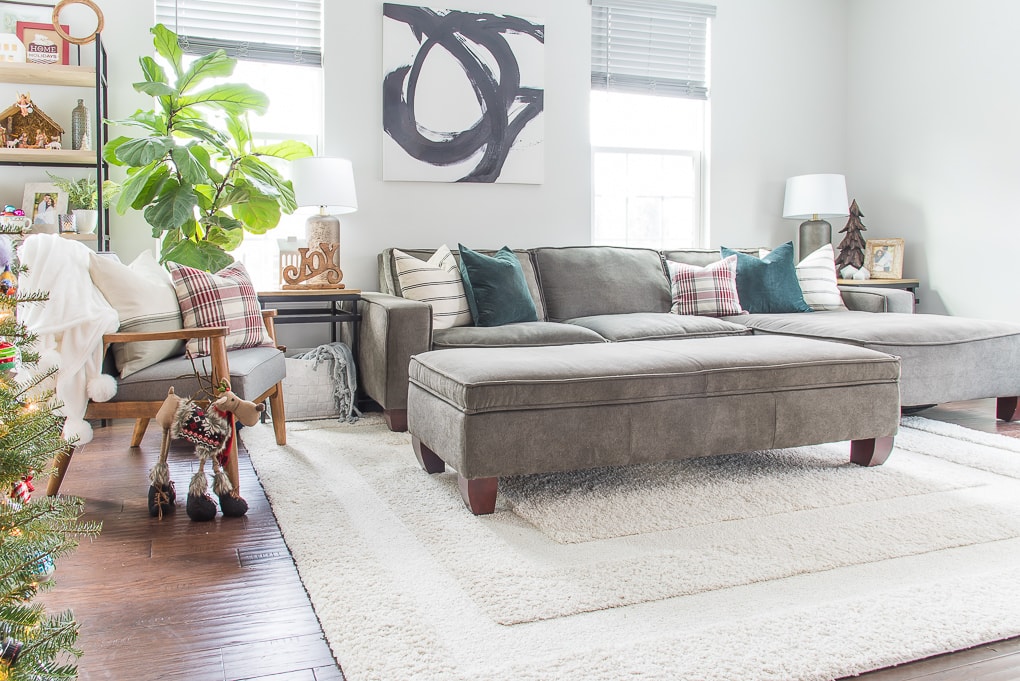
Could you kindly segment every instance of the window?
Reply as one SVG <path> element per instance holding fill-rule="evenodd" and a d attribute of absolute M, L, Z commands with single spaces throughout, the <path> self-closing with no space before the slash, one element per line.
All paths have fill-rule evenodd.
<path fill-rule="evenodd" d="M 703 206 L 707 118 L 709 21 L 716 11 L 710 6 L 660 0 L 593 0 L 591 129 L 593 190 L 592 243 L 664 249 L 707 244 Z"/>
<path fill-rule="evenodd" d="M 197 57 L 221 48 L 239 61 L 230 80 L 246 83 L 268 95 L 270 105 L 267 113 L 249 120 L 257 144 L 289 139 L 303 141 L 320 154 L 323 125 L 323 83 L 321 67 L 321 22 L 322 0 L 222 0 L 212 3 L 207 0 L 156 0 L 156 19 L 176 32 L 185 53 Z M 280 277 L 277 239 L 304 238 L 306 215 L 284 215 L 276 228 L 263 235 L 246 233 L 243 243 L 230 254 L 246 265 L 257 291 L 279 289 Z M 287 177 L 286 163 L 278 169 Z M 278 163 L 278 159 L 266 158 L 268 163 Z"/>

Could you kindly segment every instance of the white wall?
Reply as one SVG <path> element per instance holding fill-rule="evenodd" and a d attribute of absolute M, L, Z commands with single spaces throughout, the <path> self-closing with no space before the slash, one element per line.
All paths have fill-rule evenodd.
<path fill-rule="evenodd" d="M 1015 283 L 1020 232 L 1013 216 L 1020 179 L 1020 83 L 1017 72 L 1020 56 L 1016 32 L 1020 24 L 1020 4 L 1012 0 L 976 0 L 966 3 L 943 0 L 853 0 L 849 5 L 850 57 L 848 143 L 848 164 L 869 238 L 903 237 L 906 241 L 904 275 L 921 278 L 920 311 L 1020 321 L 1020 308 L 1008 302 Z"/>
<path fill-rule="evenodd" d="M 845 173 L 845 152 L 847 52 L 845 0 L 717 0 L 718 14 L 712 26 L 711 161 L 710 241 L 713 246 L 772 246 L 796 238 L 797 222 L 781 218 L 786 177 L 809 173 Z M 840 224 L 833 220 L 834 243 L 838 243 Z"/>
<path fill-rule="evenodd" d="M 350 158 L 354 165 L 360 210 L 342 218 L 342 265 L 347 283 L 367 290 L 377 288 L 376 254 L 387 246 L 431 248 L 445 243 L 454 249 L 459 241 L 472 248 L 521 247 L 588 243 L 590 228 L 590 161 L 588 143 L 588 116 L 590 20 L 588 0 L 522 0 L 511 3 L 497 0 L 460 0 L 454 3 L 418 3 L 423 5 L 477 11 L 505 12 L 545 21 L 545 183 L 538 185 L 408 182 L 382 181 L 382 0 L 334 1 L 325 4 L 325 152 Z"/>

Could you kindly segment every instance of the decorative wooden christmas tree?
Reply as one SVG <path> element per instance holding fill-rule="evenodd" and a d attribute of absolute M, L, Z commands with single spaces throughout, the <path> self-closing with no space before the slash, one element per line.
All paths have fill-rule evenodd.
<path fill-rule="evenodd" d="M 849 210 L 850 215 L 846 226 L 839 231 L 846 234 L 839 244 L 839 250 L 835 262 L 837 272 L 841 272 L 843 268 L 849 265 L 859 269 L 864 266 L 864 257 L 866 242 L 861 232 L 867 231 L 861 220 L 863 216 L 854 198 Z"/>

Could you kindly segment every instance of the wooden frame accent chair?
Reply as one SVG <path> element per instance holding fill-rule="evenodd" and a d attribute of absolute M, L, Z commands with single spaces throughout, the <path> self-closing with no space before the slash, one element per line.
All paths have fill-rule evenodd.
<path fill-rule="evenodd" d="M 211 356 L 195 358 L 195 365 L 202 374 L 210 376 L 214 385 L 226 377 L 233 392 L 243 399 L 259 403 L 268 400 L 277 444 L 286 445 L 286 421 L 283 397 L 282 381 L 286 373 L 283 349 L 277 345 L 274 318 L 277 310 L 262 310 L 262 317 L 274 347 L 258 347 L 226 351 L 225 341 L 228 331 L 227 327 L 195 328 L 161 332 L 112 333 L 104 336 L 104 347 L 108 350 L 111 343 L 208 338 L 211 345 Z M 134 418 L 135 424 L 130 447 L 139 447 L 149 423 L 163 403 L 171 386 L 180 397 L 199 395 L 201 387 L 194 373 L 191 361 L 187 356 L 175 356 L 118 380 L 118 393 L 108 402 L 89 401 L 85 417 L 89 419 Z M 55 464 L 56 474 L 48 480 L 47 495 L 57 494 L 74 453 L 83 447 L 76 447 L 74 452 L 59 456 Z M 225 470 L 235 490 L 239 488 L 236 437 Z"/>

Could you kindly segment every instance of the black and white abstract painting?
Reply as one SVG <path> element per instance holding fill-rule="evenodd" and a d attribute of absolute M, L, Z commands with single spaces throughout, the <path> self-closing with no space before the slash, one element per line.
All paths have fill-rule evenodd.
<path fill-rule="evenodd" d="M 540 184 L 544 179 L 544 24 L 539 20 L 502 14 L 436 9 L 387 3 L 383 5 L 383 176 L 385 180 Z"/>

